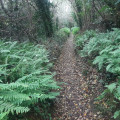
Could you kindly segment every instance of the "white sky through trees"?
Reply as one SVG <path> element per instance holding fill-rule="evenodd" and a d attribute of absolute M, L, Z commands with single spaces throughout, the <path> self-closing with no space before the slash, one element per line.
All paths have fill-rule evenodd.
<path fill-rule="evenodd" d="M 58 16 L 60 24 L 61 23 L 65 23 L 63 22 L 67 23 L 67 21 L 70 21 L 68 22 L 73 21 L 72 16 L 72 10 L 73 12 L 71 4 L 68 0 L 50 0 L 51 3 L 55 4 L 55 6 L 57 6 L 54 13 L 57 18 Z"/>

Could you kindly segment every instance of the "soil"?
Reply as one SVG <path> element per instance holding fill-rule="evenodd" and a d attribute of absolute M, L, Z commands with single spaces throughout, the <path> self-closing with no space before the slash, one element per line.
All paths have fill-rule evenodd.
<path fill-rule="evenodd" d="M 57 72 L 56 79 L 59 82 L 63 82 L 63 84 L 61 86 L 60 95 L 55 102 L 55 105 L 53 109 L 51 110 L 53 111 L 52 116 L 53 120 L 110 120 L 105 116 L 103 117 L 101 113 L 97 110 L 95 108 L 94 103 L 94 99 L 103 91 L 103 87 L 102 86 L 98 80 L 98 75 L 97 70 L 88 65 L 84 60 L 84 59 L 79 56 L 76 56 L 74 48 L 74 38 L 72 34 L 71 34 L 65 45 L 59 58 L 55 65 L 55 71 Z"/>

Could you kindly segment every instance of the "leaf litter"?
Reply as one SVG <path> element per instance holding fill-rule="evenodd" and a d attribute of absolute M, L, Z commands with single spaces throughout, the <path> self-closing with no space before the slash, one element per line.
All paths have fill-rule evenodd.
<path fill-rule="evenodd" d="M 58 82 L 62 82 L 66 83 L 61 85 L 62 89 L 60 93 L 60 96 L 56 99 L 54 107 L 52 110 L 52 116 L 53 120 L 111 120 L 107 117 L 109 116 L 103 116 L 100 111 L 99 111 L 95 109 L 94 100 L 103 90 L 103 86 L 101 84 L 97 79 L 98 79 L 98 75 L 97 71 L 86 63 L 84 59 L 79 56 L 78 57 L 75 53 L 74 46 L 73 36 L 72 33 L 64 46 L 64 47 L 58 60 L 55 65 L 55 70 L 57 73 L 56 77 L 55 77 Z"/>

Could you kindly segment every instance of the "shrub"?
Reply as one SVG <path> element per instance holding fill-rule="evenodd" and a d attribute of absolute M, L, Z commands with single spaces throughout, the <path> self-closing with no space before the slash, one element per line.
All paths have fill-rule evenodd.
<path fill-rule="evenodd" d="M 76 47 L 80 46 L 82 50 L 80 50 L 80 55 L 81 53 L 82 57 L 87 57 L 93 60 L 93 64 L 97 65 L 100 71 L 102 68 L 103 70 L 116 76 L 118 76 L 118 78 L 116 78 L 112 84 L 106 86 L 107 88 L 98 98 L 98 100 L 106 102 L 107 106 L 109 107 L 105 108 L 109 111 L 115 111 L 114 115 L 114 119 L 120 119 L 120 110 L 117 106 L 119 105 L 120 101 L 120 64 L 120 29 L 115 29 L 114 27 L 113 31 L 105 33 L 97 33 L 93 31 L 91 35 L 91 33 L 90 31 L 87 31 L 87 34 L 86 32 L 78 38 L 76 40 Z M 89 32 L 90 34 L 88 34 Z"/>
<path fill-rule="evenodd" d="M 89 39 L 94 37 L 96 35 L 96 31 L 90 30 L 92 31 L 87 31 L 82 35 L 77 36 L 75 39 L 76 43 L 76 47 L 81 47 L 79 48 L 83 49 L 84 45 L 88 43 Z"/>
<path fill-rule="evenodd" d="M 29 111 L 30 109 L 30 105 L 34 105 L 36 103 L 40 101 L 44 101 L 47 99 L 53 99 L 59 94 L 56 92 L 52 92 L 53 88 L 54 90 L 59 88 L 56 83 L 53 79 L 54 74 L 51 73 L 49 69 L 52 67 L 48 59 L 48 53 L 44 48 L 43 46 L 38 45 L 34 45 L 30 43 L 25 42 L 27 43 L 8 42 L 0 41 L 0 106 L 0 118 L 2 118 L 10 113 L 15 114 L 25 113 Z"/>
<path fill-rule="evenodd" d="M 114 74 L 120 75 L 120 48 L 119 50 L 120 46 L 120 45 L 116 46 L 118 45 L 110 45 L 104 49 L 100 52 L 100 55 L 96 57 L 93 63 L 96 64 L 98 64 L 100 70 L 101 69 L 102 69 L 103 66 L 106 66 L 106 71 L 110 72 Z"/>
<path fill-rule="evenodd" d="M 102 94 L 95 100 L 100 102 L 98 103 L 103 103 L 101 105 L 104 110 L 106 109 L 105 113 L 106 112 L 112 112 L 113 114 L 113 118 L 118 120 L 119 118 L 120 120 L 120 109 L 118 107 L 120 103 L 119 104 L 120 100 L 120 80 L 118 77 L 118 82 L 115 82 L 105 86 L 106 88 Z"/>
<path fill-rule="evenodd" d="M 66 27 L 60 29 L 61 34 L 65 33 L 65 34 L 69 36 L 70 32 L 70 28 Z"/>
<path fill-rule="evenodd" d="M 73 34 L 75 35 L 79 33 L 80 29 L 79 27 L 74 27 L 72 28 L 71 29 Z"/>
<path fill-rule="evenodd" d="M 55 41 L 60 45 L 63 45 L 67 39 L 68 38 L 68 34 L 70 34 L 70 32 L 67 33 L 67 34 L 64 32 L 60 30 L 61 31 L 57 31 L 54 36 Z"/>

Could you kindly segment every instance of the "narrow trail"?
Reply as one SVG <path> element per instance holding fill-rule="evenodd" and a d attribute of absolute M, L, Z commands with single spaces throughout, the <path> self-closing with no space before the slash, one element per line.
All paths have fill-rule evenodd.
<path fill-rule="evenodd" d="M 54 120 L 108 120 L 101 117 L 100 112 L 93 112 L 93 109 L 91 103 L 97 90 L 96 89 L 94 86 L 96 85 L 96 87 L 98 86 L 96 80 L 95 75 L 92 74 L 96 71 L 91 68 L 86 67 L 81 59 L 78 59 L 81 61 L 78 61 L 74 51 L 73 37 L 72 33 L 64 46 L 63 50 L 55 68 L 55 69 L 57 73 L 56 78 L 58 82 L 62 82 L 67 83 L 60 86 L 64 89 L 61 90 L 61 94 L 58 99 L 56 103 L 55 109 L 53 117 Z M 90 76 L 86 77 L 83 75 L 82 74 L 84 67 L 85 67 L 90 70 L 91 70 Z M 98 90 L 101 86 L 97 88 Z M 92 79 L 91 77 L 92 75 Z"/>

